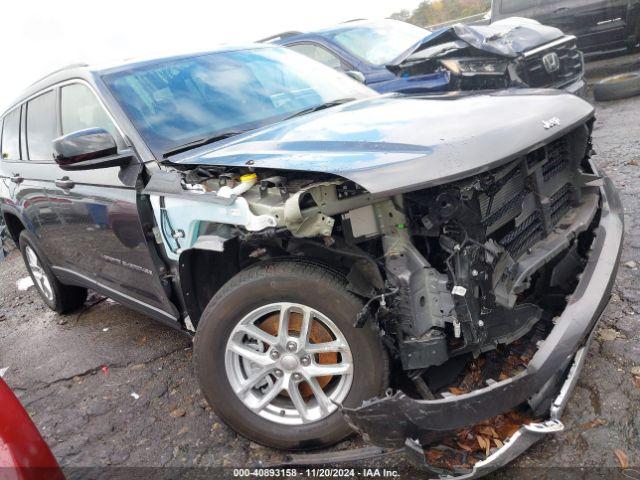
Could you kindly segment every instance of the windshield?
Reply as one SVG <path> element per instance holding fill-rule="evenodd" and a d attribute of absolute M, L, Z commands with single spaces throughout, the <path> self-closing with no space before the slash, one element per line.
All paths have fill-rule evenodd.
<path fill-rule="evenodd" d="M 167 151 L 188 143 L 230 132 L 240 132 L 274 123 L 305 109 L 347 98 L 362 98 L 374 95 L 373 91 L 344 75 L 299 54 L 280 47 L 272 47 L 214 53 L 186 58 L 159 61 L 141 66 L 136 66 L 103 76 L 107 85 L 149 146 L 158 156 Z"/>
<path fill-rule="evenodd" d="M 388 20 L 369 24 L 355 25 L 344 29 L 326 34 L 347 51 L 373 65 L 386 65 L 432 32 L 414 25 L 399 21 Z"/>

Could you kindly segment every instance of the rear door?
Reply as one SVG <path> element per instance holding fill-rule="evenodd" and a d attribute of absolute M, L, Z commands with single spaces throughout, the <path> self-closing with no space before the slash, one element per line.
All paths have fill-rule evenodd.
<path fill-rule="evenodd" d="M 53 177 L 53 160 L 50 144 L 55 135 L 55 90 L 49 90 L 37 95 L 24 104 L 8 113 L 4 118 L 2 137 L 3 177 L 2 181 L 7 192 L 8 201 L 3 206 L 19 216 L 29 230 L 35 234 L 48 259 L 54 264 L 57 260 L 54 237 L 58 223 L 58 219 L 50 203 L 47 192 Z M 42 163 L 29 161 L 29 148 L 35 155 L 49 158 Z M 33 129 L 34 134 L 31 143 L 27 142 L 26 133 L 27 124 Z M 49 153 L 43 153 L 47 150 L 45 145 L 49 146 Z"/>
<path fill-rule="evenodd" d="M 626 21 L 626 10 L 627 0 L 499 0 L 500 8 L 498 14 L 500 18 L 515 16 L 535 19 L 546 25 L 557 27 L 565 33 L 583 37 L 581 43 L 604 43 L 602 38 L 597 38 L 603 35 L 615 35 L 615 29 L 624 29 Z M 614 37 L 607 40 L 614 41 Z M 587 38 L 595 35 L 592 39 Z"/>
<path fill-rule="evenodd" d="M 82 171 L 65 171 L 56 166 L 56 191 L 51 197 L 61 219 L 61 227 L 64 231 L 65 254 L 68 264 L 65 268 L 97 282 L 104 291 L 117 299 L 151 308 L 156 313 L 169 313 L 169 317 L 174 317 L 175 310 L 169 301 L 159 278 L 157 267 L 152 258 L 140 220 L 137 205 L 138 197 L 137 190 L 139 175 L 144 166 L 140 163 L 133 162 L 128 167 L 114 167 Z M 112 134 L 120 148 L 124 148 L 123 137 L 103 105 L 88 84 L 79 81 L 60 85 L 60 133 L 64 135 L 89 128 L 103 128 Z"/>

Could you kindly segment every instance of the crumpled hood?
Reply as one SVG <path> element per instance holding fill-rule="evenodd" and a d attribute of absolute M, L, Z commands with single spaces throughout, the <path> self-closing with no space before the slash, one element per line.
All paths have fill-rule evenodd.
<path fill-rule="evenodd" d="M 516 17 L 512 17 L 488 25 L 476 26 L 471 26 L 459 23 L 436 31 L 413 46 L 391 62 L 389 66 L 393 67 L 412 60 L 434 58 L 444 53 L 467 48 L 470 46 L 485 52 L 505 57 L 514 58 L 526 51 L 548 43 L 564 36 L 563 32 L 556 28 L 543 25 L 534 20 Z"/>
<path fill-rule="evenodd" d="M 465 177 L 490 168 L 536 147 L 593 114 L 593 106 L 575 96 L 555 91 L 515 89 L 496 93 L 435 95 L 427 97 L 409 97 L 381 96 L 349 103 L 297 118 L 171 157 L 173 163 L 182 164 L 306 171 L 337 175 L 355 182 L 377 196 L 413 190 Z M 547 129 L 542 122 L 557 118 L 560 125 Z"/>

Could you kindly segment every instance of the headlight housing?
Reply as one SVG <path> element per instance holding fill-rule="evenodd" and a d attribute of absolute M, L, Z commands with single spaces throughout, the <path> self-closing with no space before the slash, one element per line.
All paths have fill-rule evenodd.
<path fill-rule="evenodd" d="M 507 60 L 492 58 L 474 58 L 470 59 L 445 59 L 440 61 L 442 65 L 455 74 L 474 74 L 497 75 L 501 75 L 505 74 L 509 62 Z"/>

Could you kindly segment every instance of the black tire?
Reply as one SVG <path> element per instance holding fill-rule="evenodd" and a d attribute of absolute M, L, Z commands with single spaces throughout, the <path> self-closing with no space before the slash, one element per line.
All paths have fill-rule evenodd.
<path fill-rule="evenodd" d="M 636 72 L 631 72 L 612 76 L 604 79 L 594 85 L 594 98 L 598 101 L 608 101 L 621 99 L 635 96 L 640 94 L 640 73 Z"/>
<path fill-rule="evenodd" d="M 246 315 L 261 306 L 279 302 L 299 303 L 320 311 L 330 319 L 345 337 L 352 352 L 354 370 L 352 385 L 342 405 L 353 407 L 383 392 L 388 383 L 388 358 L 374 327 L 354 328 L 354 321 L 363 304 L 360 299 L 347 291 L 345 279 L 319 266 L 292 262 L 283 262 L 255 266 L 241 272 L 224 285 L 209 303 L 200 319 L 194 341 L 194 361 L 201 390 L 220 418 L 238 433 L 258 443 L 279 449 L 294 450 L 319 448 L 334 444 L 353 433 L 339 410 L 315 422 L 298 425 L 282 425 L 263 418 L 245 406 L 232 389 L 225 370 L 225 352 L 228 339 L 237 323 Z"/>
<path fill-rule="evenodd" d="M 37 238 L 27 230 L 23 230 L 20 234 L 19 240 L 20 248 L 26 267 L 40 296 L 46 305 L 53 310 L 62 314 L 71 312 L 81 307 L 86 301 L 88 292 L 86 288 L 64 285 L 56 278 L 51 269 L 49 262 L 38 245 Z M 26 252 L 28 247 L 35 253 L 44 274 L 47 278 L 51 287 L 52 298 L 48 298 L 40 286 L 29 263 Z"/>

